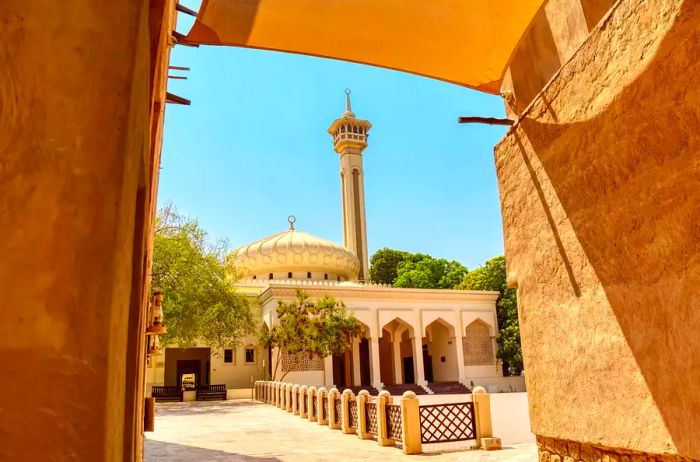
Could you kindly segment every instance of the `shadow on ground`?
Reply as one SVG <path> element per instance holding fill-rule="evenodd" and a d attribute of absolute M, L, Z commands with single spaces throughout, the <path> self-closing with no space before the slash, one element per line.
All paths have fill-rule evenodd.
<path fill-rule="evenodd" d="M 153 440 L 147 440 L 145 446 L 145 460 L 153 462 L 177 462 L 206 461 L 247 462 L 281 462 L 281 459 L 274 457 L 257 457 L 241 454 L 173 443 Z"/>

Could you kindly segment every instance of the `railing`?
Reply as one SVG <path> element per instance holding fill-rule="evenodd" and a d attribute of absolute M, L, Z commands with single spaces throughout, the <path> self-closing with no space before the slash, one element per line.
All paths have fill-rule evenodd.
<path fill-rule="evenodd" d="M 371 402 L 365 403 L 365 408 L 367 427 L 367 433 L 377 437 L 378 431 L 378 423 L 377 408 L 376 404 Z"/>
<path fill-rule="evenodd" d="M 401 409 L 399 405 L 386 405 L 386 421 L 387 433 L 388 437 L 397 441 L 402 441 L 402 433 L 401 422 L 402 418 L 401 413 Z"/>
<path fill-rule="evenodd" d="M 476 428 L 474 414 L 474 406 L 473 402 L 465 402 L 463 403 L 437 404 L 420 406 L 419 411 L 420 415 L 421 435 L 421 442 L 425 444 L 430 443 L 455 442 L 460 441 L 472 440 L 476 439 Z"/>
<path fill-rule="evenodd" d="M 357 429 L 358 425 L 358 413 L 357 404 L 355 399 L 348 400 L 349 412 L 349 428 Z"/>
<path fill-rule="evenodd" d="M 373 401 L 366 391 L 361 391 L 356 398 L 351 390 L 345 390 L 341 395 L 335 387 L 328 392 L 324 387 L 320 388 L 261 381 L 254 386 L 256 400 L 269 403 L 321 425 L 326 425 L 333 429 L 339 429 L 346 434 L 354 434 L 361 439 L 374 440 L 382 446 L 393 445 L 398 441 L 402 442 L 402 448 L 405 454 L 421 454 L 423 444 L 469 441 L 474 439 L 478 448 L 482 438 L 491 439 L 484 444 L 492 445 L 494 439 L 491 434 L 489 395 L 482 389 L 474 391 L 471 402 L 421 405 L 413 392 L 408 391 L 403 394 L 399 404 L 393 404 L 391 395 L 383 390 Z"/>

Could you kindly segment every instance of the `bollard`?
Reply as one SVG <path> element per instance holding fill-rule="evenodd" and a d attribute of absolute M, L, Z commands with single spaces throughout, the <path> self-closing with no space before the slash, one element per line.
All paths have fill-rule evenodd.
<path fill-rule="evenodd" d="M 413 391 L 405 391 L 402 396 L 400 405 L 401 407 L 403 450 L 404 454 L 422 454 L 421 430 L 419 406 L 418 399 Z"/>
<path fill-rule="evenodd" d="M 301 418 L 307 418 L 307 394 L 306 396 L 307 390 L 307 385 L 302 385 L 299 390 L 299 414 Z"/>
<path fill-rule="evenodd" d="M 371 399 L 368 391 L 363 389 L 358 393 L 356 401 L 358 419 L 357 426 L 357 434 L 360 439 L 372 439 L 372 435 L 368 431 L 368 426 L 366 405 Z"/>
<path fill-rule="evenodd" d="M 277 408 L 281 407 L 282 396 L 281 389 L 282 384 L 280 382 L 276 382 L 275 387 L 276 396 L 275 405 Z"/>
<path fill-rule="evenodd" d="M 328 393 L 325 387 L 320 387 L 317 392 L 317 421 L 319 425 L 328 425 L 328 416 L 324 409 L 323 402 L 327 397 Z M 329 408 L 330 411 L 330 405 Z"/>
<path fill-rule="evenodd" d="M 287 392 L 286 394 L 287 387 L 287 383 L 282 383 L 280 387 L 280 395 L 281 393 L 280 406 L 278 406 L 282 409 L 286 409 L 287 401 Z"/>
<path fill-rule="evenodd" d="M 328 393 L 329 411 L 328 420 L 328 424 L 331 429 L 341 429 L 341 419 L 342 415 L 336 415 L 336 409 L 335 402 L 340 399 L 339 393 L 338 389 L 334 387 Z"/>
<path fill-rule="evenodd" d="M 286 386 L 285 394 L 286 398 L 286 406 L 285 410 L 290 413 L 292 412 L 292 389 L 293 385 L 289 383 Z"/>
<path fill-rule="evenodd" d="M 312 386 L 308 388 L 307 397 L 307 402 L 308 400 L 307 409 L 307 416 L 309 421 L 315 422 L 317 418 L 317 405 L 315 411 L 314 406 L 316 402 L 316 386 Z"/>
<path fill-rule="evenodd" d="M 298 384 L 294 384 L 292 388 L 292 411 L 294 415 L 299 415 L 299 408 L 298 404 L 299 390 L 300 386 Z"/>
<path fill-rule="evenodd" d="M 390 438 L 388 433 L 389 431 L 387 423 L 388 405 L 392 404 L 392 398 L 390 394 L 387 390 L 379 392 L 376 403 L 377 408 L 378 428 L 377 441 L 380 446 L 395 446 L 395 440 Z"/>
<path fill-rule="evenodd" d="M 354 399 L 354 394 L 350 389 L 345 389 L 341 396 L 341 429 L 343 433 L 348 434 L 352 434 L 356 433 L 356 429 L 350 427 L 349 422 L 349 408 L 350 400 Z"/>

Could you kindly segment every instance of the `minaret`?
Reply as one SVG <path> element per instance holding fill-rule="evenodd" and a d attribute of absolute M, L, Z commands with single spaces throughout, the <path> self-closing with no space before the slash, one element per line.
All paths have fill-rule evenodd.
<path fill-rule="evenodd" d="M 350 97 L 350 90 L 346 88 L 346 109 L 340 118 L 335 120 L 328 129 L 328 133 L 333 137 L 333 146 L 335 151 L 340 157 L 340 167 L 344 241 L 344 246 L 355 254 L 360 262 L 359 280 L 364 281 L 368 279 L 368 264 L 364 188 L 364 178 L 362 160 L 362 153 L 367 146 L 367 139 L 368 133 L 372 126 L 369 121 L 357 119 L 351 108 Z"/>

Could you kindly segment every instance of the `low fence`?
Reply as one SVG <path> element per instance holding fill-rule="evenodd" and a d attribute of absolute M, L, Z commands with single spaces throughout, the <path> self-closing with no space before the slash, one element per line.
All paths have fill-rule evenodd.
<path fill-rule="evenodd" d="M 416 395 L 410 391 L 405 392 L 396 405 L 388 391 L 381 391 L 374 400 L 364 389 L 355 396 L 351 390 L 347 389 L 341 393 L 335 388 L 329 390 L 312 386 L 266 381 L 257 381 L 254 386 L 254 396 L 257 401 L 268 403 L 320 425 L 325 425 L 332 429 L 338 429 L 347 434 L 356 434 L 359 438 L 376 440 L 381 446 L 390 446 L 400 442 L 406 454 L 422 454 L 423 445 L 430 444 L 473 440 L 478 448 L 483 438 L 487 438 L 490 446 L 494 439 L 491 433 L 490 397 L 483 388 L 477 386 L 472 395 L 472 401 L 456 403 L 420 405 Z"/>

